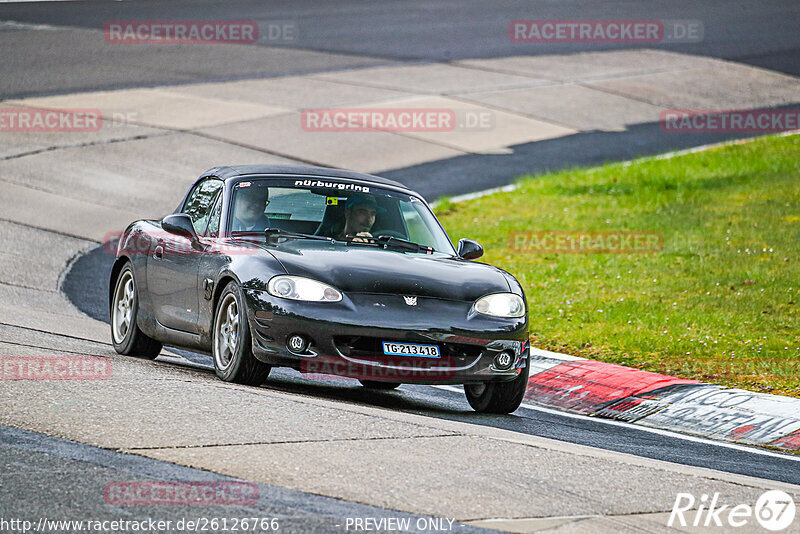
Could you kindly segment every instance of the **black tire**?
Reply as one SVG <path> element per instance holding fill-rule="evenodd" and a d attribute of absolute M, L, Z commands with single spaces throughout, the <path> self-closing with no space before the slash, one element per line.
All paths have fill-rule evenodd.
<path fill-rule="evenodd" d="M 381 390 L 386 391 L 395 389 L 401 385 L 400 383 L 396 382 L 387 382 L 364 380 L 358 380 L 366 389 L 375 390 Z"/>
<path fill-rule="evenodd" d="M 529 357 L 524 369 L 515 379 L 505 382 L 492 382 L 476 384 L 466 384 L 464 388 L 467 399 L 471 407 L 479 413 L 508 414 L 513 412 L 520 406 L 526 390 L 529 374 L 530 362 Z"/>
<path fill-rule="evenodd" d="M 132 265 L 128 261 L 122 268 L 116 279 L 110 303 L 111 337 L 114 348 L 118 354 L 151 359 L 156 359 L 163 347 L 161 343 L 145 335 L 138 327 L 137 320 L 139 303 L 138 298 L 138 290 L 135 280 Z M 123 320 L 123 316 L 127 316 L 127 321 Z M 129 290 L 131 296 L 126 296 Z"/>
<path fill-rule="evenodd" d="M 254 386 L 262 384 L 267 378 L 271 370 L 271 366 L 256 359 L 252 352 L 252 339 L 249 325 L 245 300 L 241 290 L 237 283 L 229 282 L 220 295 L 212 326 L 212 353 L 216 375 L 224 381 Z M 229 309 L 230 304 L 235 304 L 235 313 L 238 318 L 233 328 L 230 322 Z M 227 321 L 228 329 L 223 327 Z M 231 342 L 234 343 L 231 351 Z"/>

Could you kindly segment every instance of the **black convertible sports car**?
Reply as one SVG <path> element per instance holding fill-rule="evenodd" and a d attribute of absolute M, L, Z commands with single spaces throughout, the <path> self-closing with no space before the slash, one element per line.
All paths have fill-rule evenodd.
<path fill-rule="evenodd" d="M 120 354 L 156 358 L 163 344 L 212 354 L 217 376 L 226 381 L 255 385 L 265 382 L 272 366 L 287 366 L 305 373 L 342 375 L 359 379 L 369 389 L 393 389 L 401 383 L 464 384 L 468 403 L 479 412 L 509 413 L 517 409 L 524 395 L 529 369 L 528 319 L 524 294 L 516 278 L 498 268 L 471 261 L 483 255 L 481 245 L 463 238 L 456 249 L 423 197 L 397 182 L 370 175 L 323 168 L 261 165 L 212 168 L 201 176 L 174 212 L 163 219 L 132 222 L 120 238 L 110 280 L 109 294 L 113 345 Z"/>

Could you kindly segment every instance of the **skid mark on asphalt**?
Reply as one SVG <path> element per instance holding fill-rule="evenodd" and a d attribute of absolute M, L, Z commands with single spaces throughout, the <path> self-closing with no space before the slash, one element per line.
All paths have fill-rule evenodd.
<path fill-rule="evenodd" d="M 6 345 L 15 346 L 38 349 L 54 352 L 72 354 L 80 355 L 84 355 L 88 354 L 88 351 L 75 351 L 62 348 L 55 349 L 55 348 L 25 343 L 21 343 L 13 342 L 5 340 L 0 340 L 0 345 Z M 99 354 L 91 354 L 97 356 L 103 356 L 105 355 Z M 0 361 L 2 360 L 2 356 L 0 356 Z"/>
<path fill-rule="evenodd" d="M 40 333 L 46 335 L 72 339 L 91 343 L 101 345 L 107 346 L 111 346 L 111 343 L 105 343 L 94 340 L 87 338 L 58 333 L 51 332 L 35 328 L 23 326 L 0 322 L 0 326 L 3 326 L 13 328 L 18 328 L 24 330 Z"/>
<path fill-rule="evenodd" d="M 123 138 L 93 141 L 87 142 L 64 145 L 55 145 L 47 147 L 15 154 L 0 156 L 0 161 L 12 160 L 34 155 L 61 150 L 77 149 L 95 146 L 107 145 L 137 140 L 161 137 L 177 133 L 172 131 L 162 132 L 164 133 L 153 134 L 137 135 Z"/>
<path fill-rule="evenodd" d="M 435 434 L 420 436 L 378 436 L 374 437 L 315 439 L 285 440 L 230 443 L 197 445 L 190 445 L 170 447 L 139 447 L 119 449 L 120 450 L 134 452 L 138 451 L 157 450 L 190 449 L 212 449 L 228 447 L 263 445 L 298 444 L 303 443 L 326 443 L 349 442 L 376 441 L 417 439 L 457 437 L 467 436 L 467 434 L 455 432 L 446 432 L 448 433 Z"/>

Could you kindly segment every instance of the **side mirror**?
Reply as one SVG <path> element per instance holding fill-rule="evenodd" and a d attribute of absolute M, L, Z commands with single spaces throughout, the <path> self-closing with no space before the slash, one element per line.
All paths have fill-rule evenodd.
<path fill-rule="evenodd" d="M 199 239 L 193 225 L 192 221 L 189 215 L 181 213 L 177 214 L 172 214 L 167 216 L 161 221 L 161 225 L 164 230 L 170 233 L 182 236 L 190 239 L 193 241 Z"/>
<path fill-rule="evenodd" d="M 484 251 L 481 245 L 475 241 L 470 239 L 460 239 L 458 243 L 458 249 L 457 251 L 459 256 L 464 259 L 471 260 L 479 258 L 483 255 Z"/>

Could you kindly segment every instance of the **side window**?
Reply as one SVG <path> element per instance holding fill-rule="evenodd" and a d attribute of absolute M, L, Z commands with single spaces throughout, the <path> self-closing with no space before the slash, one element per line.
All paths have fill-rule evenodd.
<path fill-rule="evenodd" d="M 412 197 L 411 201 L 400 201 L 400 207 L 410 240 L 423 245 L 430 246 L 439 251 L 452 251 L 452 246 L 444 233 L 431 231 L 439 225 L 434 216 L 422 202 L 416 201 Z"/>
<path fill-rule="evenodd" d="M 182 212 L 189 215 L 197 233 L 202 234 L 206 227 L 212 206 L 212 204 L 223 184 L 222 181 L 216 178 L 208 178 L 197 184 L 191 192 L 187 199 Z"/>
<path fill-rule="evenodd" d="M 208 237 L 218 237 L 222 210 L 222 194 L 218 194 L 217 198 L 211 213 L 205 235 Z"/>

